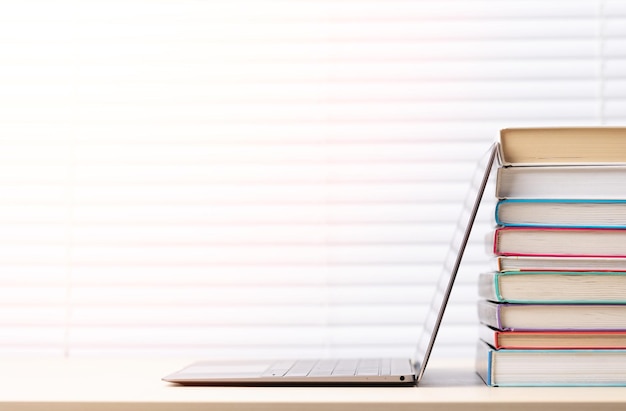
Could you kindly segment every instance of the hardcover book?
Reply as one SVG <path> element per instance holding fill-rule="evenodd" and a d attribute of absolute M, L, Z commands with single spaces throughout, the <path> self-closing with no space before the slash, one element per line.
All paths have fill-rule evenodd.
<path fill-rule="evenodd" d="M 532 271 L 518 272 L 502 272 L 484 273 L 479 276 L 479 296 L 490 301 L 500 302 L 523 303 L 626 303 L 626 272 L 574 272 Z"/>
<path fill-rule="evenodd" d="M 481 323 L 499 330 L 618 330 L 626 331 L 626 305 L 622 304 L 520 304 L 498 303 L 482 300 L 478 304 L 478 316 Z"/>
<path fill-rule="evenodd" d="M 495 232 L 493 246 L 493 252 L 497 255 L 542 256 L 617 257 L 626 258 L 626 229 L 590 228 L 525 227 L 499 227 Z"/>
<path fill-rule="evenodd" d="M 497 349 L 626 349 L 626 331 L 514 331 L 504 331 L 493 329 L 482 324 L 479 328 L 479 335 L 480 339 Z"/>
<path fill-rule="evenodd" d="M 569 257 L 563 256 L 559 257 L 529 256 L 499 256 L 494 259 L 495 270 L 498 271 L 593 271 L 626 271 L 626 259 L 622 258 L 575 257 Z"/>
<path fill-rule="evenodd" d="M 508 128 L 500 131 L 500 157 L 503 164 L 509 165 L 569 164 L 574 163 L 586 164 L 615 163 L 626 162 L 626 128 L 618 127 L 557 127 L 553 128 Z"/>
<path fill-rule="evenodd" d="M 498 225 L 507 226 L 527 226 L 531 227 L 539 226 L 576 227 L 603 228 L 626 228 L 626 200 L 558 199 L 502 199 L 496 204 L 495 213 L 495 220 Z"/>
<path fill-rule="evenodd" d="M 490 386 L 626 386 L 626 350 L 521 350 L 497 350 L 483 342 L 479 342 L 477 347 L 476 368 L 478 375 Z"/>
<path fill-rule="evenodd" d="M 626 199 L 626 164 L 611 166 L 556 166 L 534 167 L 501 167 L 497 169 L 496 180 L 496 197 L 500 199 L 523 198 L 562 199 Z"/>

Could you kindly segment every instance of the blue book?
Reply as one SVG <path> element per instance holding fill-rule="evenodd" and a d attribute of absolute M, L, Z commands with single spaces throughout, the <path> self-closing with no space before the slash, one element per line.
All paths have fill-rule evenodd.
<path fill-rule="evenodd" d="M 593 349 L 571 350 L 545 350 L 503 349 L 497 350 L 480 340 L 477 347 L 476 362 L 476 371 L 488 386 L 509 386 L 513 387 L 534 386 L 626 386 L 626 350 L 597 350 Z"/>
<path fill-rule="evenodd" d="M 535 227 L 540 226 L 587 228 L 626 228 L 626 200 L 608 199 L 601 200 L 591 199 L 503 199 L 498 201 L 495 210 L 495 219 L 497 224 L 503 226 Z"/>

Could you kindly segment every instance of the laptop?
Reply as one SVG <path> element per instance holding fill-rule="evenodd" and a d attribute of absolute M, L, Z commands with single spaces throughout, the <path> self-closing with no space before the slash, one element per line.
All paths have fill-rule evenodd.
<path fill-rule="evenodd" d="M 193 363 L 163 378 L 164 381 L 182 385 L 247 386 L 416 386 L 422 378 L 434 345 L 461 261 L 497 154 L 496 142 L 480 162 L 460 218 L 457 225 L 457 231 L 451 243 L 433 299 L 413 358 L 336 358 L 266 361 L 201 361 Z"/>

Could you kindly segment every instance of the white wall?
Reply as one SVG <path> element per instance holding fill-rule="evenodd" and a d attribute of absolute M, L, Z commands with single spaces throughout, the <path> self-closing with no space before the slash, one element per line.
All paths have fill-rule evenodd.
<path fill-rule="evenodd" d="M 1 1 L 0 38 L 0 355 L 174 355 L 213 357 L 411 354 L 476 163 L 503 126 L 623 124 L 626 117 L 626 3 L 615 1 L 359 1 L 355 0 L 75 1 Z M 470 247 L 437 347 L 444 355 L 472 355 L 475 337 L 475 279 L 489 261 L 479 234 Z M 481 216 L 481 231 L 490 229 L 490 212 Z"/>

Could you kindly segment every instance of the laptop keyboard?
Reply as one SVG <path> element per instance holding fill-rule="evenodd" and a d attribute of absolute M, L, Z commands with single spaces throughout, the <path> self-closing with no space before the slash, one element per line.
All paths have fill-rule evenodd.
<path fill-rule="evenodd" d="M 374 376 L 397 375 L 409 375 L 414 373 L 408 359 L 342 359 L 340 360 L 310 360 L 288 361 L 279 361 L 275 363 L 263 373 L 263 377 L 314 377 L 337 376 Z"/>

